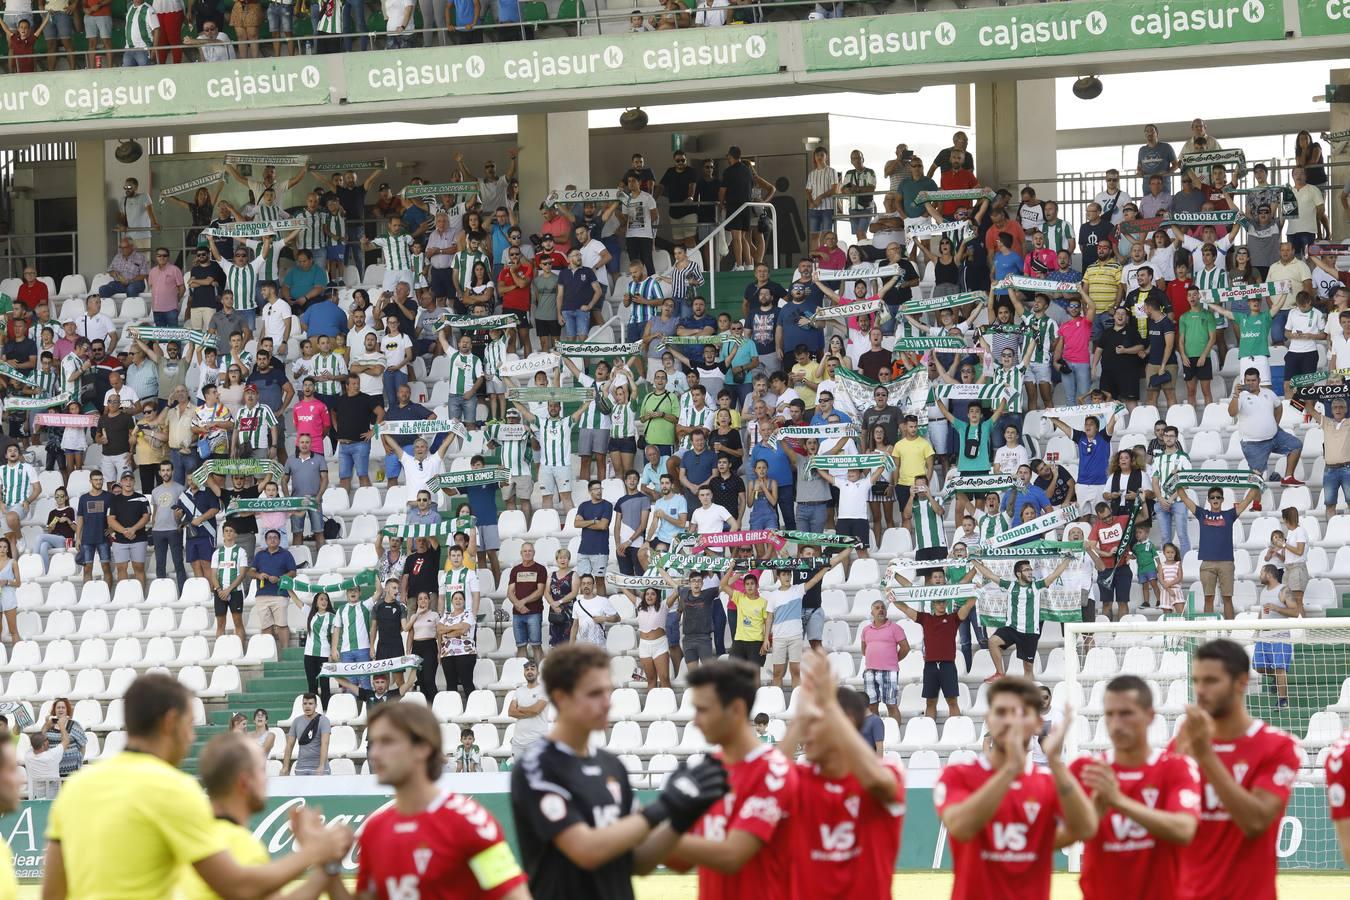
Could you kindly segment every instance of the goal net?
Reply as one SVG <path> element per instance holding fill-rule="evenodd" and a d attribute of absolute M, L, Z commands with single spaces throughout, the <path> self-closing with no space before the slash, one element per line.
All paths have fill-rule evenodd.
<path fill-rule="evenodd" d="M 1150 743 L 1161 748 L 1174 736 L 1194 695 L 1190 679 L 1194 648 L 1207 641 L 1223 637 L 1243 645 L 1253 663 L 1246 700 L 1250 715 L 1290 734 L 1300 745 L 1301 768 L 1278 834 L 1277 851 L 1281 868 L 1339 869 L 1342 865 L 1335 833 L 1329 819 L 1324 786 L 1323 763 L 1329 747 L 1350 724 L 1350 618 L 1257 620 L 1175 619 L 1152 621 L 1131 615 L 1125 621 L 1065 624 L 1063 695 L 1080 713 L 1066 741 L 1066 752 L 1072 755 L 1109 749 L 1110 742 L 1102 713 L 1106 684 L 1118 674 L 1132 674 L 1147 680 L 1153 691 L 1156 716 L 1149 734 Z"/>

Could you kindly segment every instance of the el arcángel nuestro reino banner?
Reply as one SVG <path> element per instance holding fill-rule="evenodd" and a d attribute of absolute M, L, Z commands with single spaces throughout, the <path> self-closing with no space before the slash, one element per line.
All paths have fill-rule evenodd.
<path fill-rule="evenodd" d="M 298 57 L 162 66 L 99 69 L 0 77 L 0 124 L 102 119 L 163 118 L 204 113 L 224 113 L 239 110 L 320 105 L 330 103 L 330 86 L 318 58 Z"/>
<path fill-rule="evenodd" d="M 1282 4 L 1276 0 L 1155 0 L 1132 3 L 1095 3 L 1077 2 L 843 19 L 815 22 L 803 27 L 807 71 L 822 71 L 889 66 L 996 60 L 1018 57 L 1053 56 L 1284 39 L 1285 30 Z"/>
<path fill-rule="evenodd" d="M 770 74 L 779 72 L 778 33 L 770 27 L 740 27 L 688 30 L 405 50 L 343 55 L 348 103 L 434 98 L 466 94 L 514 93 L 532 90 L 557 90 Z"/>

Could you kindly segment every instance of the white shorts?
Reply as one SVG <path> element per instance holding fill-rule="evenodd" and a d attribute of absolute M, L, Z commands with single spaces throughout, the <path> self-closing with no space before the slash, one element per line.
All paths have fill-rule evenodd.
<path fill-rule="evenodd" d="M 543 466 L 539 467 L 538 484 L 541 493 L 547 495 L 554 495 L 571 492 L 571 474 L 570 467 L 556 466 Z"/>
<path fill-rule="evenodd" d="M 382 291 L 395 292 L 397 284 L 401 281 L 407 283 L 411 289 L 414 285 L 414 278 L 411 270 L 387 270 L 384 275 L 382 283 Z"/>
<path fill-rule="evenodd" d="M 1103 500 L 1103 496 L 1106 489 L 1106 485 L 1085 485 L 1081 483 L 1076 483 L 1076 493 L 1077 501 L 1080 505 L 1087 504 L 1090 510 L 1095 510 L 1095 505 Z"/>
<path fill-rule="evenodd" d="M 1265 386 L 1271 385 L 1270 360 L 1268 356 L 1259 356 L 1255 357 L 1238 357 L 1238 380 L 1245 378 L 1245 373 L 1248 368 L 1256 368 L 1260 373 L 1260 385 Z"/>
<path fill-rule="evenodd" d="M 1024 380 L 1026 384 L 1052 383 L 1051 365 L 1048 363 L 1029 363 L 1027 367 Z"/>
<path fill-rule="evenodd" d="M 672 239 L 678 241 L 697 237 L 697 214 L 692 214 L 684 217 L 673 217 L 669 218 L 671 229 Z"/>
<path fill-rule="evenodd" d="M 660 638 L 651 640 L 640 639 L 638 649 L 640 658 L 655 658 L 669 653 L 669 643 L 667 638 L 664 636 Z"/>
<path fill-rule="evenodd" d="M 791 662 L 795 663 L 800 662 L 803 640 L 802 635 L 796 635 L 785 637 L 774 635 L 772 643 L 770 657 L 770 662 L 775 665 L 780 665 Z"/>

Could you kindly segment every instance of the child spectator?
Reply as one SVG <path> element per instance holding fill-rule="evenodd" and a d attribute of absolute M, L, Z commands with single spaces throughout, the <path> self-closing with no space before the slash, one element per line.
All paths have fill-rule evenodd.
<path fill-rule="evenodd" d="M 761 712 L 754 717 L 753 722 L 759 741 L 764 744 L 768 744 L 772 745 L 776 743 L 775 738 L 768 731 L 770 720 L 768 715 Z"/>
<path fill-rule="evenodd" d="M 3 30 L 9 44 L 11 59 L 9 70 L 11 74 L 34 72 L 34 49 L 36 41 L 50 20 L 50 14 L 44 17 L 35 31 L 28 19 L 20 19 L 15 28 L 11 29 L 4 21 L 0 19 L 0 30 Z"/>
<path fill-rule="evenodd" d="M 1145 524 L 1137 524 L 1135 530 L 1135 543 L 1132 549 L 1137 565 L 1137 578 L 1141 586 L 1142 597 L 1141 606 L 1145 608 L 1150 606 L 1150 594 L 1156 599 L 1154 605 L 1162 607 L 1161 588 L 1158 580 L 1157 559 L 1158 553 L 1157 548 L 1149 540 L 1149 526 Z"/>
<path fill-rule="evenodd" d="M 1182 614 L 1184 610 L 1184 595 L 1182 589 L 1183 565 L 1178 547 L 1174 543 L 1165 543 L 1162 549 L 1163 560 L 1159 567 L 1160 583 L 1163 594 L 1162 601 L 1175 614 Z"/>
<path fill-rule="evenodd" d="M 455 773 L 483 773 L 481 750 L 474 741 L 475 736 L 472 728 L 465 728 L 460 735 L 460 745 L 454 752 L 452 756 Z"/>

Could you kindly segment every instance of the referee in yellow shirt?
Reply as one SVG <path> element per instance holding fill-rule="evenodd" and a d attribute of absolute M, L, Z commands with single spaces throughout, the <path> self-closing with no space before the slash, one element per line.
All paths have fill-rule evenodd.
<path fill-rule="evenodd" d="M 200 780 L 207 793 L 215 819 L 213 827 L 220 844 L 228 850 L 241 865 L 258 866 L 267 864 L 270 858 L 267 849 L 254 835 L 248 826 L 250 818 L 265 808 L 267 779 L 264 756 L 258 743 L 238 731 L 218 735 L 207 744 L 199 760 Z M 176 900 L 216 900 L 220 895 L 209 886 L 193 867 L 183 867 Z M 317 869 L 297 888 L 283 895 L 283 900 L 315 900 L 323 894 L 331 878 L 323 869 Z"/>
<path fill-rule="evenodd" d="M 65 785 L 50 808 L 43 890 L 43 900 L 63 900 L 66 896 L 104 900 L 156 900 L 170 897 L 186 864 L 221 898 L 240 900 L 269 896 L 317 864 L 332 873 L 353 840 L 349 828 L 324 828 L 316 812 L 305 810 L 291 820 L 300 850 L 286 857 L 259 865 L 245 865 L 223 840 L 207 797 L 195 780 L 177 768 L 190 749 L 194 735 L 191 693 L 169 676 L 153 674 L 139 677 L 124 694 L 127 750 L 77 772 Z"/>

